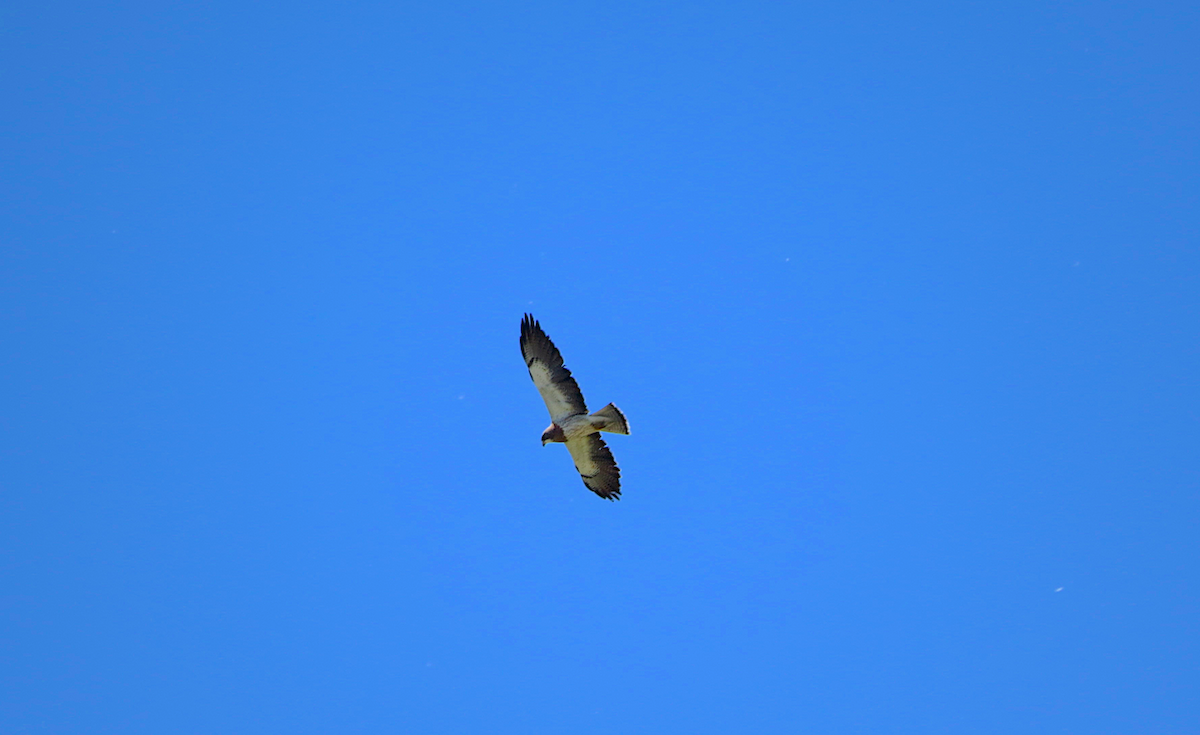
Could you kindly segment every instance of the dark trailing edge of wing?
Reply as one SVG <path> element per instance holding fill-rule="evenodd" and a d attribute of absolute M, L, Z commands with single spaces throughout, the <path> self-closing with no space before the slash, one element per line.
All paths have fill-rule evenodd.
<path fill-rule="evenodd" d="M 591 461 L 596 465 L 597 469 L 593 475 L 580 474 L 586 487 L 601 497 L 613 501 L 620 499 L 620 470 L 609 448 L 598 434 L 593 434 L 588 437 Z"/>
<path fill-rule="evenodd" d="M 520 345 L 527 368 L 535 361 L 542 362 L 550 371 L 552 380 L 567 400 L 580 408 L 580 413 L 587 413 L 586 404 L 577 383 L 565 366 L 560 352 L 542 329 L 537 321 L 527 312 L 522 320 L 521 327 Z"/>

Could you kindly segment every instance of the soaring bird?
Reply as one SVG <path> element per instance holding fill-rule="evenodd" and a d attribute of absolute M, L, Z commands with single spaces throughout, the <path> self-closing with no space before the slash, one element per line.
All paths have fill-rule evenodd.
<path fill-rule="evenodd" d="M 549 411 L 553 423 L 541 435 L 543 447 L 550 442 L 565 443 L 585 486 L 604 499 L 617 500 L 620 496 L 620 471 L 610 451 L 598 432 L 629 434 L 629 426 L 624 414 L 612 403 L 589 415 L 582 393 L 570 371 L 564 366 L 561 354 L 531 314 L 525 314 L 521 324 L 520 346 L 529 373 Z"/>

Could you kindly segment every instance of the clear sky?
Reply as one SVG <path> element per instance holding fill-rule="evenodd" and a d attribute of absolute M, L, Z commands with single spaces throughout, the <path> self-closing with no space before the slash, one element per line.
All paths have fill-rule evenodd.
<path fill-rule="evenodd" d="M 7 733 L 1185 733 L 1200 720 L 1200 12 L 1188 2 L 824 3 L 19 3 L 2 10 L 0 93 L 0 731 Z M 562 446 L 539 444 L 548 416 L 519 357 L 519 322 L 526 311 L 540 319 L 594 408 L 616 401 L 633 429 L 608 441 L 625 475 L 619 504 L 587 492 Z"/>

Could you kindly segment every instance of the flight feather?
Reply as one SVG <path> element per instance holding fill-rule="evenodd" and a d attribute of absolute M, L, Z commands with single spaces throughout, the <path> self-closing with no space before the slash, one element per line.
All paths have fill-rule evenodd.
<path fill-rule="evenodd" d="M 531 376 L 549 411 L 552 421 L 559 422 L 569 416 L 587 413 L 586 404 L 576 381 L 565 366 L 560 352 L 532 316 L 526 314 L 522 322 L 520 343 L 523 356 Z"/>

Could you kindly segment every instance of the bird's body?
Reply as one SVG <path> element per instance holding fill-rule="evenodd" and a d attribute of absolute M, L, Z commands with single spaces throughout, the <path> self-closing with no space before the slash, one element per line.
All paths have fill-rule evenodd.
<path fill-rule="evenodd" d="M 628 422 L 621 411 L 612 403 L 589 415 L 577 383 L 563 364 L 561 354 L 531 315 L 526 314 L 521 325 L 521 349 L 529 372 L 551 415 L 552 423 L 542 434 L 542 444 L 556 442 L 565 444 L 586 486 L 601 497 L 612 500 L 620 498 L 620 471 L 599 432 L 629 434 Z"/>
<path fill-rule="evenodd" d="M 579 414 L 561 419 L 561 424 L 554 423 L 552 426 L 558 426 L 564 435 L 563 442 L 567 442 L 571 440 L 581 438 L 590 434 L 594 434 L 599 432 L 598 424 L 592 421 L 591 417 L 585 414 Z"/>
<path fill-rule="evenodd" d="M 598 412 L 594 414 L 577 414 L 560 419 L 561 423 L 553 423 L 547 431 L 553 431 L 554 427 L 561 429 L 562 439 L 557 438 L 557 433 L 549 441 L 567 442 L 571 440 L 604 431 L 610 431 L 614 433 L 628 433 L 627 426 L 624 431 L 614 431 L 614 427 L 618 426 L 611 417 Z M 608 408 L 617 409 L 611 403 Z"/>

